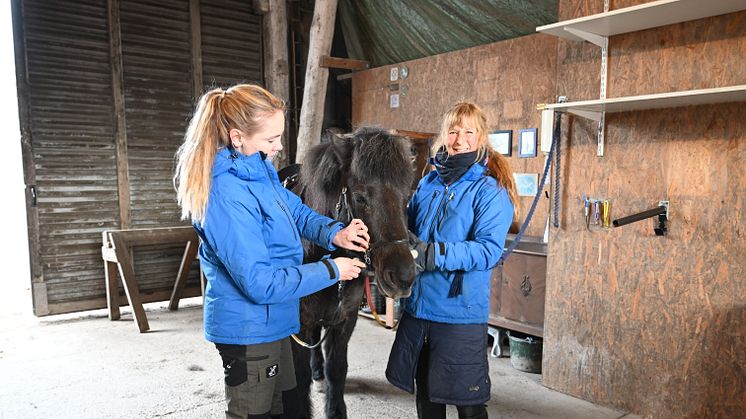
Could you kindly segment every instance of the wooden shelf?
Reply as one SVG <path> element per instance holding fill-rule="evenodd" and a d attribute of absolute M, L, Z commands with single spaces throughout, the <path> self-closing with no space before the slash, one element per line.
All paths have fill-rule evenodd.
<path fill-rule="evenodd" d="M 571 102 L 542 105 L 544 109 L 549 109 L 568 112 L 586 118 L 599 121 L 603 112 L 613 113 L 640 110 L 678 107 L 733 102 L 746 102 L 746 85 L 738 85 L 734 86 L 655 94 Z"/>
<path fill-rule="evenodd" d="M 537 27 L 536 31 L 572 40 L 593 42 L 598 45 L 598 37 L 605 37 L 709 17 L 740 11 L 746 9 L 746 0 L 659 0 L 639 5 Z"/>

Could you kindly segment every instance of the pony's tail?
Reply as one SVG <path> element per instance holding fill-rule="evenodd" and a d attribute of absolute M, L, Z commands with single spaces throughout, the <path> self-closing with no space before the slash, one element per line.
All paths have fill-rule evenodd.
<path fill-rule="evenodd" d="M 218 88 L 205 93 L 199 100 L 197 107 L 186 132 L 183 143 L 176 153 L 177 163 L 174 179 L 178 202 L 182 210 L 181 219 L 190 219 L 194 222 L 202 222 L 205 213 L 211 184 L 211 175 L 216 151 L 222 143 L 222 139 L 227 138 L 226 128 L 220 108 L 221 101 L 226 93 L 223 89 Z"/>
<path fill-rule="evenodd" d="M 520 206 L 516 184 L 508 161 L 500 154 L 490 147 L 486 147 L 488 159 L 487 167 L 491 176 L 496 179 L 497 183 L 506 190 L 513 205 L 514 211 L 514 217 L 516 217 L 519 212 Z"/>

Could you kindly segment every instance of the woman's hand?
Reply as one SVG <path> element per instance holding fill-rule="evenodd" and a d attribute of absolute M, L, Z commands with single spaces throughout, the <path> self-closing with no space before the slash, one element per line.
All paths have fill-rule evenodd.
<path fill-rule="evenodd" d="M 358 277 L 360 273 L 365 267 L 365 263 L 355 258 L 338 257 L 332 259 L 337 266 L 340 273 L 340 280 L 350 280 Z"/>
<path fill-rule="evenodd" d="M 369 242 L 370 238 L 368 234 L 368 229 L 361 219 L 353 219 L 348 226 L 338 232 L 333 239 L 333 243 L 335 246 L 354 251 L 363 252 L 369 247 Z"/>

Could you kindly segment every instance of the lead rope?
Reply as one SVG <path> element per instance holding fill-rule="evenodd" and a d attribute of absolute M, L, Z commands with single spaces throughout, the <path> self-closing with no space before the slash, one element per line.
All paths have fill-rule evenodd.
<path fill-rule="evenodd" d="M 554 198 L 555 212 L 554 222 L 555 228 L 559 226 L 558 216 L 559 190 L 559 147 L 561 128 L 561 115 L 558 111 L 555 116 L 552 144 L 547 158 L 541 181 L 528 213 L 518 233 L 508 248 L 503 253 L 497 264 L 502 263 L 513 251 L 519 243 L 526 229 L 532 218 L 538 202 L 546 182 L 552 159 L 556 152 L 557 159 L 555 175 L 555 194 Z"/>
<path fill-rule="evenodd" d="M 322 335 L 319 341 L 312 345 L 307 343 L 295 334 L 291 334 L 291 336 L 295 342 L 304 347 L 310 349 L 316 349 L 326 338 L 330 328 L 338 324 L 338 318 L 341 311 L 343 292 L 345 282 L 340 280 L 338 283 L 338 304 L 335 310 L 333 320 L 326 326 L 322 326 Z M 344 209 L 349 220 L 348 223 L 352 220 L 353 216 L 347 197 L 347 186 L 343 187 L 343 188 L 338 201 L 335 206 L 335 219 L 339 220 L 343 208 Z M 365 255 L 366 264 L 369 264 L 370 258 L 366 250 Z M 322 323 L 323 319 L 319 322 Z"/>

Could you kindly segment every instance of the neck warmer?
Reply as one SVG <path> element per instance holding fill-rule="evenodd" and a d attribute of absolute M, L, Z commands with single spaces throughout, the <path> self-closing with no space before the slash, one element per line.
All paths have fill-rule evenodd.
<path fill-rule="evenodd" d="M 476 162 L 477 156 L 477 151 L 465 153 L 461 153 L 450 156 L 443 146 L 436 154 L 433 163 L 442 181 L 447 185 L 449 185 L 457 180 Z"/>

